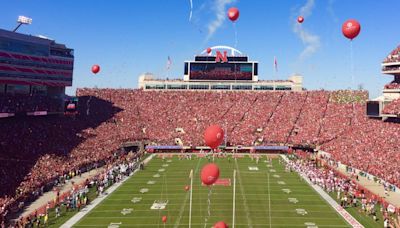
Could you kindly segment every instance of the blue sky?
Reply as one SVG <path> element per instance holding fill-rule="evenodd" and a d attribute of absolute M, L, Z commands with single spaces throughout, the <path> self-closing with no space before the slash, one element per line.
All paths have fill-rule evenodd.
<path fill-rule="evenodd" d="M 17 15 L 24 15 L 33 18 L 33 25 L 20 27 L 19 32 L 36 35 L 44 35 L 75 49 L 74 79 L 73 86 L 66 91 L 71 95 L 77 87 L 91 87 L 136 88 L 138 76 L 142 73 L 150 72 L 162 78 L 182 78 L 184 61 L 189 60 L 203 49 L 216 45 L 235 45 L 234 26 L 225 16 L 227 8 L 234 6 L 240 9 L 240 17 L 236 23 L 237 35 L 237 48 L 259 63 L 260 79 L 285 79 L 294 72 L 304 75 L 304 86 L 308 89 L 345 89 L 352 86 L 352 72 L 354 72 L 354 89 L 359 83 L 370 91 L 370 97 L 377 97 L 381 92 L 383 85 L 391 81 L 393 77 L 380 74 L 380 64 L 387 54 L 400 43 L 400 29 L 398 29 L 398 12 L 400 1 L 396 0 L 375 1 L 347 0 L 278 0 L 274 1 L 246 0 L 193 0 L 193 16 L 189 22 L 190 0 L 121 0 L 117 1 L 105 0 L 87 1 L 47 0 L 35 1 L 31 0 L 2 1 L 0 20 L 0 27 L 4 29 L 14 29 Z M 357 19 L 361 24 L 361 33 L 353 42 L 353 59 L 354 71 L 351 70 L 350 43 L 341 33 L 342 22 L 351 18 Z M 300 12 L 304 13 L 305 19 L 301 29 L 309 34 L 313 40 L 310 47 L 311 51 L 302 57 L 303 51 L 308 47 L 294 31 L 293 24 Z M 103 70 L 94 76 L 90 71 L 92 64 L 99 64 Z M 170 72 L 166 71 L 167 56 L 171 56 L 173 62 Z M 273 74 L 273 56 L 277 57 L 279 71 Z M 220 24 L 211 35 L 209 31 L 211 24 Z M 217 18 L 222 12 L 224 16 L 219 22 Z"/>

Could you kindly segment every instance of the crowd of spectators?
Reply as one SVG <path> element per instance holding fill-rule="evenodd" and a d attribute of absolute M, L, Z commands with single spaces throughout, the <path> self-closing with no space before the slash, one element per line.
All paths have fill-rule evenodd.
<path fill-rule="evenodd" d="M 383 111 L 381 111 L 385 114 L 400 115 L 400 99 L 396 99 L 392 101 L 389 104 L 385 105 Z"/>
<path fill-rule="evenodd" d="M 58 191 L 57 194 L 53 201 L 48 202 L 46 206 L 40 208 L 30 215 L 26 217 L 22 217 L 15 221 L 18 227 L 34 227 L 35 223 L 39 228 L 38 223 L 47 226 L 48 219 L 56 219 L 61 216 L 61 213 L 71 211 L 79 211 L 86 206 L 89 202 L 91 200 L 88 195 L 90 189 L 94 189 L 98 195 L 104 194 L 106 189 L 115 183 L 120 182 L 123 178 L 132 174 L 135 170 L 139 168 L 141 153 L 136 153 L 130 152 L 126 154 L 120 154 L 112 160 L 107 161 L 104 170 L 96 175 L 87 180 L 81 185 L 73 184 L 70 190 L 62 195 L 60 195 Z M 49 209 L 53 208 L 55 209 L 54 217 L 49 218 Z M 63 180 L 63 185 L 75 174 L 71 173 L 64 182 Z M 60 188 L 59 184 L 56 188 Z"/>
<path fill-rule="evenodd" d="M 384 88 L 385 89 L 400 89 L 400 83 L 398 82 L 393 81 L 393 82 L 390 83 L 385 85 Z"/>
<path fill-rule="evenodd" d="M 400 45 L 392 51 L 384 60 L 383 63 L 400 62 Z"/>
<path fill-rule="evenodd" d="M 286 171 L 291 171 L 293 170 L 305 176 L 312 183 L 319 186 L 327 192 L 335 195 L 343 208 L 352 207 L 356 208 L 361 206 L 361 211 L 367 215 L 372 217 L 374 221 L 378 221 L 378 216 L 379 210 L 382 214 L 383 220 L 379 222 L 385 225 L 389 223 L 394 227 L 396 223 L 400 222 L 395 219 L 396 211 L 391 210 L 388 204 L 381 200 L 377 196 L 366 191 L 354 181 L 351 178 L 341 175 L 332 169 L 325 167 L 318 167 L 315 161 L 304 159 L 294 159 L 287 162 L 286 165 Z"/>
<path fill-rule="evenodd" d="M 108 161 L 112 161 L 117 150 L 122 142 L 115 136 L 107 134 L 115 131 L 115 123 L 109 121 L 113 112 L 119 111 L 107 107 L 108 103 L 97 99 L 91 99 L 91 113 L 77 118 L 51 117 L 25 117 L 5 119 L 0 120 L 2 128 L 0 132 L 0 159 L 1 163 L 0 172 L 0 218 L 8 213 L 14 213 L 20 209 L 20 202 L 29 202 L 35 199 L 44 192 L 49 190 L 60 182 L 60 178 L 73 173 L 83 172 L 104 164 Z M 83 102 L 88 99 L 81 97 Z"/>
<path fill-rule="evenodd" d="M 400 187 L 400 168 L 396 165 L 400 160 L 400 128 L 398 124 L 369 119 L 365 116 L 365 103 L 369 94 L 365 91 L 335 91 L 269 92 L 257 93 L 249 91 L 152 91 L 117 89 L 80 89 L 76 92 L 79 99 L 79 116 L 75 118 L 46 117 L 26 119 L 5 119 L 0 123 L 5 130 L 0 133 L 0 150 L 5 151 L 0 157 L 2 164 L 0 168 L 0 186 L 6 186 L 0 190 L 0 208 L 13 207 L 18 202 L 26 200 L 48 183 L 54 183 L 59 177 L 73 170 L 79 170 L 84 167 L 102 163 L 113 158 L 113 154 L 124 141 L 146 140 L 155 144 L 168 145 L 181 144 L 191 146 L 203 146 L 203 130 L 212 124 L 219 124 L 226 133 L 225 143 L 233 145 L 302 144 L 321 146 L 324 151 L 331 153 L 336 160 L 372 174 Z M 25 143 L 18 143 L 22 138 Z M 7 209 L 2 209 L 1 214 Z"/>
<path fill-rule="evenodd" d="M 37 95 L 24 95 L 20 94 L 14 95 L 10 95 L 0 94 L 0 113 L 22 113 L 39 111 L 56 112 L 63 112 L 63 104 L 61 99 L 53 98 L 47 96 Z"/>

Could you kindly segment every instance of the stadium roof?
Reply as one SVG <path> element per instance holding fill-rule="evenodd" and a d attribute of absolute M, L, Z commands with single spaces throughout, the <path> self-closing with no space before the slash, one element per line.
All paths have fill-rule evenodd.
<path fill-rule="evenodd" d="M 64 49 L 67 47 L 63 44 L 60 44 L 55 42 L 55 41 L 43 36 L 36 36 L 23 34 L 10 31 L 2 29 L 0 29 L 0 37 L 4 37 L 16 40 L 20 40 L 23 41 L 37 44 L 50 46 L 58 48 L 62 48 Z"/>

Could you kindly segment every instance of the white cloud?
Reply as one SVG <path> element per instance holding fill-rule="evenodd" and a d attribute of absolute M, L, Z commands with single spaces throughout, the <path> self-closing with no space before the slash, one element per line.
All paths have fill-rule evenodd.
<path fill-rule="evenodd" d="M 209 40 L 218 29 L 223 23 L 225 21 L 227 16 L 226 15 L 227 10 L 226 7 L 227 5 L 235 2 L 237 0 L 215 0 L 214 2 L 213 0 L 212 8 L 215 13 L 216 18 L 207 25 L 208 33 L 206 39 L 207 40 Z"/>
<path fill-rule="evenodd" d="M 293 31 L 301 40 L 305 46 L 303 50 L 299 56 L 299 59 L 302 60 L 305 58 L 309 57 L 317 51 L 320 47 L 321 46 L 320 41 L 320 37 L 317 35 L 313 34 L 303 28 L 304 24 L 297 23 L 297 21 L 293 19 L 292 18 L 293 24 Z M 314 0 L 307 0 L 306 4 L 300 8 L 300 9 L 296 17 L 300 15 L 307 19 L 307 17 L 311 16 L 313 8 L 314 8 L 315 2 Z M 306 19 L 304 23 L 308 23 Z"/>

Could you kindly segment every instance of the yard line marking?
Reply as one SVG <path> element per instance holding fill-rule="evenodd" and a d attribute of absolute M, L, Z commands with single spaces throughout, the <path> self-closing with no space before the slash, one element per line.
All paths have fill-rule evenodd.
<path fill-rule="evenodd" d="M 268 193 L 268 197 L 269 213 L 269 222 L 270 228 L 272 227 L 271 214 L 271 207 L 270 192 L 270 186 L 269 177 L 269 173 L 267 173 L 267 179 Z"/>
<path fill-rule="evenodd" d="M 132 223 L 130 224 L 124 224 L 124 226 L 131 227 L 150 227 L 154 227 L 157 225 L 155 224 L 148 224 L 150 223 L 144 224 Z M 295 223 L 297 224 L 283 224 L 285 225 L 288 227 L 300 227 L 304 228 L 306 226 L 303 224 Z M 347 225 L 321 225 L 317 227 L 350 227 Z M 73 227 L 99 227 L 99 225 L 98 224 L 92 225 L 94 224 L 89 224 L 85 225 L 77 225 Z M 264 226 L 268 226 L 268 224 L 266 224 L 258 223 L 253 225 L 262 227 Z M 237 225 L 241 226 L 245 226 L 248 224 L 237 224 Z M 194 225 L 199 226 L 202 224 L 197 223 L 192 224 Z M 277 226 L 282 225 L 282 224 L 272 224 Z M 181 224 L 184 225 L 188 225 L 187 223 L 185 224 Z"/>
<path fill-rule="evenodd" d="M 235 158 L 235 163 L 237 171 L 237 175 L 239 183 L 241 193 L 245 209 L 246 213 L 247 220 L 248 224 L 247 224 L 249 228 L 253 228 L 251 219 L 249 215 L 249 208 L 247 204 L 247 202 L 246 195 L 245 195 L 243 186 L 241 178 L 240 173 L 239 167 L 236 159 Z"/>
<path fill-rule="evenodd" d="M 174 228 L 175 228 L 179 227 L 181 219 L 183 215 L 184 209 L 187 201 L 189 197 L 189 194 L 187 194 L 183 204 L 182 205 L 179 212 L 179 215 L 175 223 Z M 200 158 L 197 163 L 194 173 L 198 173 L 197 172 L 199 168 L 201 158 Z"/>

